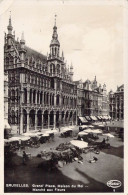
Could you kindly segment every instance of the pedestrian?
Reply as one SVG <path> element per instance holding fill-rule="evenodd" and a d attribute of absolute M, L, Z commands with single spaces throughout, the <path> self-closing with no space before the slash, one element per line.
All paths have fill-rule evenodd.
<path fill-rule="evenodd" d="M 23 164 L 26 165 L 27 157 L 27 155 L 25 151 L 23 151 Z"/>

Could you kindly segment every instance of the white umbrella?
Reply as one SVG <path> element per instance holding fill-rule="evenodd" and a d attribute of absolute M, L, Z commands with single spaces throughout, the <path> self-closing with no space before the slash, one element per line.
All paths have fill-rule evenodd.
<path fill-rule="evenodd" d="M 57 133 L 59 131 L 55 130 L 49 130 L 44 133 Z"/>
<path fill-rule="evenodd" d="M 41 136 L 45 137 L 48 137 L 50 135 L 46 133 Z"/>
<path fill-rule="evenodd" d="M 101 125 L 97 125 L 100 127 L 104 127 L 104 125 L 100 124 Z"/>
<path fill-rule="evenodd" d="M 34 137 L 38 136 L 37 133 L 34 133 L 28 132 L 29 133 L 25 133 L 22 135 L 29 137 L 27 136 Z"/>
<path fill-rule="evenodd" d="M 108 133 L 106 134 L 102 134 L 109 137 L 114 138 L 114 136 L 112 134 Z"/>
<path fill-rule="evenodd" d="M 88 132 L 87 132 L 81 131 L 83 132 L 79 132 L 78 135 L 88 135 Z"/>
<path fill-rule="evenodd" d="M 102 132 L 102 130 L 98 129 L 94 129 L 96 130 L 92 130 L 92 133 L 101 134 Z"/>
<path fill-rule="evenodd" d="M 69 142 L 71 143 L 71 144 L 77 147 L 82 149 L 83 148 L 87 148 L 88 147 L 88 143 L 83 141 L 73 140 Z"/>
<path fill-rule="evenodd" d="M 95 126 L 90 125 L 87 127 L 92 128 Z"/>
<path fill-rule="evenodd" d="M 88 126 L 87 125 L 83 125 L 80 127 L 84 128 L 88 128 Z"/>
<path fill-rule="evenodd" d="M 94 131 L 91 129 L 87 129 L 83 131 L 86 133 L 92 133 Z"/>
<path fill-rule="evenodd" d="M 31 138 L 29 137 L 20 137 L 20 140 L 25 141 L 29 140 Z"/>
<path fill-rule="evenodd" d="M 5 144 L 6 143 L 7 143 L 12 141 L 8 139 L 4 139 Z"/>
<path fill-rule="evenodd" d="M 18 141 L 22 138 L 20 137 L 12 137 L 8 139 L 11 141 Z"/>

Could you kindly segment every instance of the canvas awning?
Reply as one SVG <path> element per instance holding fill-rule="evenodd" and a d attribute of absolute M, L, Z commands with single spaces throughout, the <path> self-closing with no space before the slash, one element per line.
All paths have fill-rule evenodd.
<path fill-rule="evenodd" d="M 79 117 L 79 119 L 80 119 L 82 123 L 84 123 L 88 122 L 85 117 Z"/>
<path fill-rule="evenodd" d="M 89 121 L 91 121 L 91 118 L 89 116 L 85 116 L 85 118 Z"/>

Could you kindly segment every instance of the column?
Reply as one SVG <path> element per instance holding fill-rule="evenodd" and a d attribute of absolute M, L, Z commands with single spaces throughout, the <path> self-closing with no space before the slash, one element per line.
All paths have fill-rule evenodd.
<path fill-rule="evenodd" d="M 40 94 L 41 92 L 39 90 L 39 105 L 40 103 Z"/>
<path fill-rule="evenodd" d="M 42 104 L 44 108 L 44 91 L 42 91 Z"/>
<path fill-rule="evenodd" d="M 73 112 L 72 114 L 72 127 L 73 125 Z"/>
<path fill-rule="evenodd" d="M 27 133 L 29 130 L 29 113 L 27 113 Z"/>
<path fill-rule="evenodd" d="M 20 106 L 24 101 L 24 91 L 21 85 L 20 98 L 21 96 L 20 101 Z"/>
<path fill-rule="evenodd" d="M 20 127 L 19 134 L 22 134 L 23 132 L 23 114 L 22 109 L 21 107 L 20 116 Z"/>
<path fill-rule="evenodd" d="M 76 112 L 76 126 L 77 124 L 77 110 Z"/>
<path fill-rule="evenodd" d="M 50 117 L 48 112 L 48 127 L 49 129 L 50 121 Z"/>
<path fill-rule="evenodd" d="M 37 130 L 37 110 L 35 110 L 35 130 Z"/>
<path fill-rule="evenodd" d="M 42 112 L 42 114 L 42 130 L 43 128 L 43 124 L 44 116 Z"/>
<path fill-rule="evenodd" d="M 56 114 L 54 112 L 54 130 L 56 127 Z"/>
<path fill-rule="evenodd" d="M 35 93 L 35 104 L 37 104 L 37 90 Z"/>
<path fill-rule="evenodd" d="M 63 121 L 65 121 L 63 123 L 65 127 L 66 120 L 65 122 L 66 113 L 64 113 Z"/>
<path fill-rule="evenodd" d="M 31 103 L 30 102 L 30 89 L 27 89 L 27 104 Z"/>
<path fill-rule="evenodd" d="M 56 108 L 56 93 L 54 96 L 54 105 Z"/>
<path fill-rule="evenodd" d="M 48 94 L 48 106 L 50 106 L 50 94 Z"/>
<path fill-rule="evenodd" d="M 31 102 L 33 105 L 33 90 L 31 90 Z"/>
<path fill-rule="evenodd" d="M 61 112 L 59 112 L 59 128 L 61 125 L 61 119 L 62 117 Z"/>

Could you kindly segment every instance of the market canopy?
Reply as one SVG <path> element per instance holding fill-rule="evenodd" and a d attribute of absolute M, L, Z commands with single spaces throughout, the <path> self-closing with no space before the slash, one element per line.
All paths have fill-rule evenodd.
<path fill-rule="evenodd" d="M 87 127 L 92 128 L 95 126 L 90 125 Z"/>
<path fill-rule="evenodd" d="M 82 129 L 87 128 L 89 127 L 86 125 L 82 125 L 80 126 Z"/>
<path fill-rule="evenodd" d="M 22 141 L 26 141 L 30 139 L 30 137 L 25 137 L 27 136 L 23 137 L 20 137 L 21 142 Z"/>
<path fill-rule="evenodd" d="M 49 134 L 45 133 L 41 136 L 44 137 L 49 137 Z"/>
<path fill-rule="evenodd" d="M 82 123 L 84 123 L 88 122 L 85 117 L 79 117 L 79 119 L 80 119 Z"/>
<path fill-rule="evenodd" d="M 49 133 L 49 134 L 53 133 L 57 133 L 59 131 L 55 130 L 47 130 L 49 131 L 45 131 L 45 133 Z"/>
<path fill-rule="evenodd" d="M 85 116 L 85 118 L 89 121 L 91 121 L 91 118 L 89 116 Z"/>
<path fill-rule="evenodd" d="M 87 148 L 88 147 L 88 143 L 83 141 L 75 140 L 73 140 L 69 142 L 71 143 L 71 144 L 79 148 L 84 149 L 82 148 Z"/>
<path fill-rule="evenodd" d="M 8 139 L 11 141 L 18 141 L 22 138 L 20 137 L 12 137 Z"/>
<path fill-rule="evenodd" d="M 95 121 L 98 119 L 94 116 L 90 116 L 91 119 Z"/>
<path fill-rule="evenodd" d="M 83 131 L 86 133 L 92 133 L 93 130 L 91 129 L 87 129 Z"/>
<path fill-rule="evenodd" d="M 83 132 L 79 132 L 78 135 L 88 135 L 88 132 L 82 131 Z"/>
<path fill-rule="evenodd" d="M 114 138 L 114 135 L 113 135 L 109 133 L 105 134 L 102 134 L 108 137 Z"/>
<path fill-rule="evenodd" d="M 28 133 L 24 133 L 21 135 L 33 137 L 38 137 L 40 135 L 36 132 L 32 133 L 30 132 L 26 132 Z M 40 132 L 40 134 L 41 134 L 41 133 Z"/>

